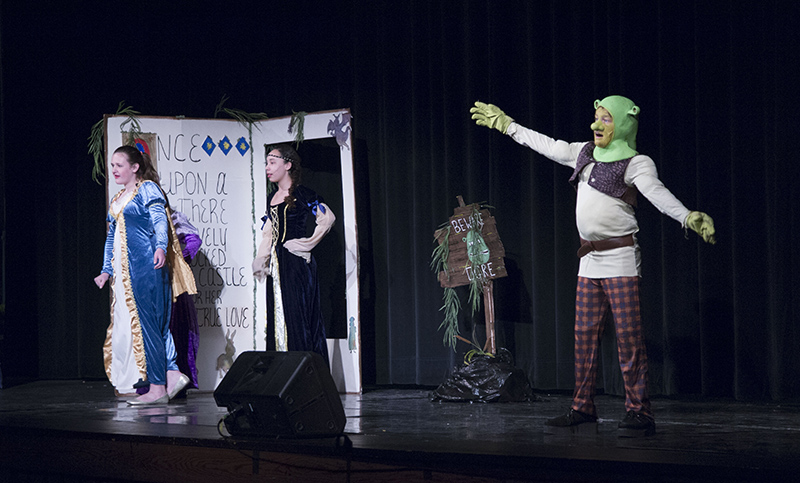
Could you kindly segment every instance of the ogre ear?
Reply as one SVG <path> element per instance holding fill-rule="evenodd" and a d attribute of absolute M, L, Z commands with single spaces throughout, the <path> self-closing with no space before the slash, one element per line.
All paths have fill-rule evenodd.
<path fill-rule="evenodd" d="M 634 105 L 628 112 L 628 114 L 635 116 L 638 116 L 640 112 L 640 108 L 638 106 Z"/>
<path fill-rule="evenodd" d="M 602 102 L 598 99 L 594 101 L 594 109 L 596 109 L 600 106 L 600 102 Z"/>

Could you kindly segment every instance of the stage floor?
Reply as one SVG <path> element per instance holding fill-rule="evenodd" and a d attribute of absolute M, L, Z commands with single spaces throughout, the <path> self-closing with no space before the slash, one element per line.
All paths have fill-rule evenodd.
<path fill-rule="evenodd" d="M 653 401 L 658 431 L 652 438 L 619 438 L 615 427 L 624 414 L 622 398 L 602 395 L 596 399 L 601 418 L 597 435 L 547 435 L 544 430 L 544 421 L 567 410 L 569 395 L 537 393 L 540 401 L 519 403 L 475 403 L 431 402 L 428 388 L 375 388 L 358 395 L 341 395 L 347 418 L 345 437 L 294 440 L 269 438 L 253 440 L 222 437 L 217 426 L 227 410 L 217 407 L 211 393 L 189 392 L 188 397 L 163 406 L 129 407 L 105 381 L 39 381 L 0 390 L 0 481 L 399 481 L 643 481 L 763 481 L 794 480 L 800 469 L 800 404 L 747 403 L 724 400 L 679 400 L 658 398 Z"/>

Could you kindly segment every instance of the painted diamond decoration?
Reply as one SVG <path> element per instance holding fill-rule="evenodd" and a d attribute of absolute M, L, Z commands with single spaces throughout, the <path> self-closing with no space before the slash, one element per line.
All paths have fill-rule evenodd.
<path fill-rule="evenodd" d="M 213 141 L 210 136 L 207 136 L 207 137 L 204 142 L 202 148 L 210 157 L 216 147 L 216 145 Z"/>
<path fill-rule="evenodd" d="M 238 141 L 237 142 L 236 147 L 240 154 L 240 155 L 244 156 L 247 151 L 248 151 L 250 147 L 248 143 L 245 138 L 246 137 L 240 137 Z"/>
<path fill-rule="evenodd" d="M 233 146 L 226 134 L 219 142 L 219 146 L 220 148 L 226 156 L 230 151 L 233 147 Z"/>

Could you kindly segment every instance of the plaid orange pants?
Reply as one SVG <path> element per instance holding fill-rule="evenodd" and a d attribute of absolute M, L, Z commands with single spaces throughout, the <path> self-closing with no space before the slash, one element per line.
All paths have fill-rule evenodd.
<path fill-rule="evenodd" d="M 575 313 L 575 385 L 572 408 L 591 415 L 596 415 L 596 408 L 593 401 L 595 390 L 600 341 L 604 330 L 603 320 L 610 309 L 613 316 L 617 342 L 619 362 L 623 377 L 626 399 L 625 406 L 627 411 L 639 411 L 652 417 L 650 402 L 647 391 L 648 373 L 647 358 L 640 312 L 639 295 L 639 277 L 620 277 L 601 279 L 593 279 L 578 277 Z"/>

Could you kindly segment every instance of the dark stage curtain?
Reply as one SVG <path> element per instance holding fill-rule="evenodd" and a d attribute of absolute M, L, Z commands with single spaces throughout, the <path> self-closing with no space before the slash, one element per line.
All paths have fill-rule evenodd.
<path fill-rule="evenodd" d="M 458 196 L 491 205 L 507 254 L 508 277 L 495 282 L 499 345 L 508 348 L 537 390 L 571 390 L 573 383 L 573 325 L 578 246 L 570 172 L 495 131 L 476 126 L 467 113 L 475 99 L 496 104 L 523 125 L 567 141 L 589 140 L 594 100 L 613 93 L 629 96 L 642 108 L 637 149 L 655 159 L 662 181 L 689 208 L 708 212 L 716 221 L 718 244 L 707 246 L 641 198 L 638 212 L 643 260 L 642 298 L 653 394 L 718 396 L 780 400 L 800 397 L 797 318 L 799 258 L 793 247 L 800 225 L 796 186 L 800 171 L 792 153 L 796 127 L 791 114 L 798 108 L 798 6 L 790 2 L 580 1 L 480 1 L 448 2 L 376 0 L 326 3 L 306 1 L 204 6 L 159 5 L 141 9 L 108 1 L 88 11 L 76 5 L 2 3 L 3 124 L 7 205 L 7 319 L 1 357 L 4 375 L 50 378 L 103 377 L 100 350 L 107 322 L 108 298 L 91 284 L 100 267 L 105 206 L 103 189 L 90 180 L 91 161 L 84 148 L 91 125 L 123 101 L 145 114 L 210 117 L 223 94 L 229 96 L 226 106 L 277 116 L 349 106 L 354 115 L 359 240 L 361 249 L 363 374 L 365 383 L 435 385 L 443 381 L 468 348 L 464 343 L 454 352 L 441 343 L 442 291 L 429 267 L 434 230 L 451 215 Z M 601 383 L 606 392 L 622 393 L 612 329 L 606 332 Z M 482 313 L 473 318 L 463 309 L 461 333 L 483 340 Z"/>

